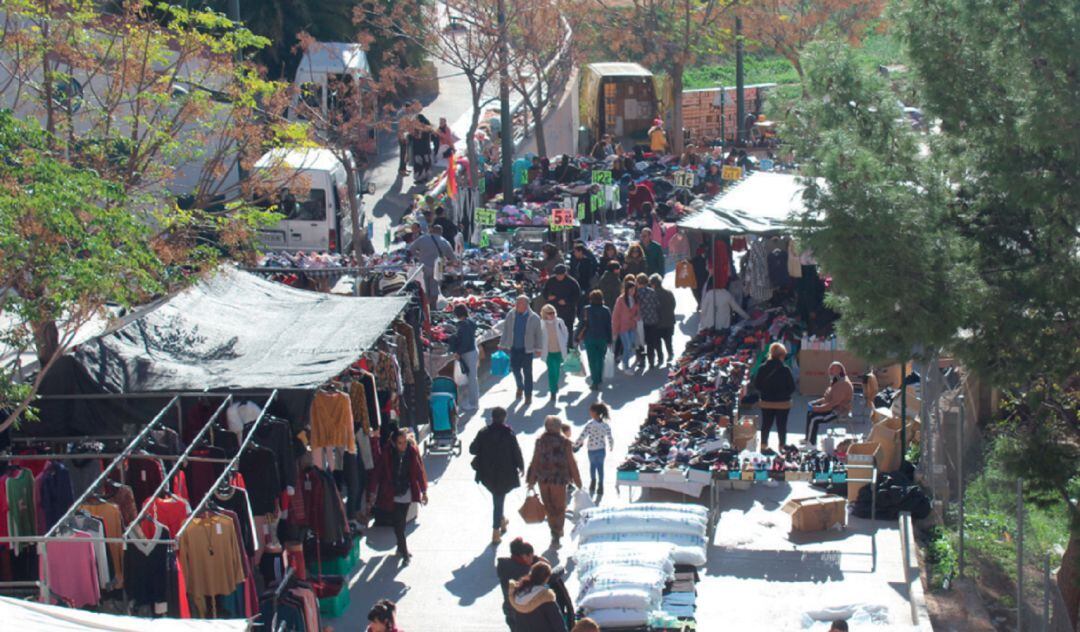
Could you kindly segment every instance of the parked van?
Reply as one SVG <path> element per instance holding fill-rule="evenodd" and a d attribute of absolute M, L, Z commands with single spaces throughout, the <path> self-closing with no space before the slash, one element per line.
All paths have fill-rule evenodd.
<path fill-rule="evenodd" d="M 583 150 L 579 142 L 579 150 L 585 152 L 603 135 L 610 134 L 618 141 L 644 141 L 654 118 L 658 117 L 658 96 L 652 73 L 637 63 L 608 62 L 589 64 L 583 67 L 579 85 L 579 111 L 581 124 L 588 132 L 589 136 Z"/>
<path fill-rule="evenodd" d="M 309 250 L 331 252 L 344 252 L 351 248 L 353 236 L 348 200 L 349 190 L 347 179 L 349 173 L 331 150 L 323 149 L 285 150 L 278 149 L 267 153 L 256 162 L 255 170 L 275 171 L 271 179 L 282 179 L 282 184 L 276 192 L 262 200 L 265 206 L 272 206 L 285 217 L 274 226 L 260 231 L 260 241 L 267 250 Z M 353 202 L 359 210 L 361 227 L 366 224 L 366 215 L 363 208 L 362 197 L 364 189 L 358 180 L 354 189 L 356 195 Z M 357 173 L 354 166 L 352 173 Z"/>

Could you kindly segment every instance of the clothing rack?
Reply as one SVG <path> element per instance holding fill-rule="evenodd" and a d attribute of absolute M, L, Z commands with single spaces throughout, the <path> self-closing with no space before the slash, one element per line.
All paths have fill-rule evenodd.
<path fill-rule="evenodd" d="M 278 390 L 274 389 L 271 393 L 234 456 L 230 459 L 228 464 L 211 487 L 211 491 L 218 489 L 227 483 L 237 466 L 238 461 L 251 443 L 258 428 L 266 417 L 269 408 L 278 395 Z M 175 542 L 178 543 L 181 537 L 191 522 L 205 509 L 213 494 L 208 492 L 201 500 L 181 526 L 176 534 L 172 534 Z M 207 424 L 207 428 L 213 424 Z"/>
<path fill-rule="evenodd" d="M 40 455 L 0 455 L 0 461 L 23 460 L 88 459 L 112 458 L 111 462 L 94 481 L 69 507 L 63 516 L 43 536 L 0 536 L 0 543 L 27 543 L 36 545 L 39 559 L 40 575 L 36 582 L 0 583 L 0 588 L 26 589 L 37 586 L 39 602 L 47 604 L 52 593 L 49 586 L 46 543 L 51 542 L 87 542 L 122 545 L 126 548 L 128 544 L 162 544 L 174 549 L 178 546 L 180 536 L 191 520 L 204 509 L 213 493 L 208 493 L 178 532 L 171 540 L 131 537 L 139 532 L 132 530 L 145 516 L 148 506 L 144 506 L 136 518 L 120 537 L 94 536 L 77 536 L 60 531 L 105 481 L 117 466 L 129 458 L 148 458 L 177 461 L 155 493 L 155 497 L 185 462 L 211 462 L 228 464 L 212 489 L 217 489 L 236 468 L 239 458 L 250 444 L 256 430 L 267 415 L 268 409 L 279 392 L 273 389 L 235 456 L 230 459 L 194 457 L 189 453 L 202 439 L 237 394 L 202 392 L 172 393 L 169 401 L 139 433 L 135 435 L 119 453 L 109 454 L 96 453 Z M 174 406 L 180 411 L 180 398 L 185 397 L 225 397 L 222 403 L 181 455 L 134 454 L 153 430 L 157 429 Z M 63 443 L 75 441 L 114 440 L 121 437 L 110 435 L 101 437 L 91 436 L 36 439 L 27 437 L 22 439 L 26 443 Z M 122 399 L 125 394 L 97 394 L 89 399 Z M 139 394 L 130 394 L 135 398 L 163 398 L 161 394 Z M 44 396 L 47 398 L 80 399 L 82 396 Z M 242 394 L 249 396 L 267 396 L 263 393 Z"/>
<path fill-rule="evenodd" d="M 274 613 L 271 621 L 270 630 L 275 632 L 277 629 L 277 623 L 278 613 L 277 604 L 288 584 L 291 580 L 294 574 L 294 567 L 288 567 L 278 585 L 275 589 L 273 597 L 274 609 Z"/>
<path fill-rule="evenodd" d="M 179 396 L 173 396 L 169 401 L 108 465 L 94 481 L 69 507 L 62 517 L 42 536 L 10 536 L 0 537 L 0 543 L 30 543 L 36 545 L 39 558 L 40 575 L 37 583 L 39 590 L 39 599 L 41 603 L 48 603 L 51 593 L 49 586 L 46 542 L 78 541 L 86 542 L 89 538 L 61 535 L 59 531 L 108 478 L 114 469 L 137 449 L 148 435 L 163 421 L 167 413 L 179 404 Z M 115 543 L 137 542 L 142 543 L 153 542 L 149 540 L 126 540 L 122 538 L 97 537 L 93 535 L 89 540 L 94 542 Z M 101 458 L 92 453 L 78 455 L 82 458 Z M 5 460 L 18 460 L 20 456 L 6 457 Z M 94 440 L 92 436 L 78 438 L 82 440 Z"/>
<path fill-rule="evenodd" d="M 233 400 L 232 394 L 226 396 L 220 405 L 196 435 L 181 455 L 175 456 L 176 462 L 164 477 L 162 481 L 150 496 L 150 498 L 157 498 L 171 482 L 181 467 L 188 461 L 195 462 L 229 463 L 229 459 L 199 457 L 191 457 L 190 454 L 201 442 L 210 428 L 214 425 L 218 418 L 229 406 Z M 122 538 L 127 539 L 131 537 L 132 532 L 145 516 L 151 505 L 148 501 L 143 506 L 124 532 Z M 178 540 L 178 535 L 173 536 Z"/>

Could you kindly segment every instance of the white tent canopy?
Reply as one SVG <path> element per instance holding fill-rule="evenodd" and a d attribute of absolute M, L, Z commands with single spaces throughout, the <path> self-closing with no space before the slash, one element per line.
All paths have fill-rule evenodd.
<path fill-rule="evenodd" d="M 756 234 L 789 231 L 792 225 L 791 218 L 805 211 L 803 200 L 804 186 L 799 177 L 794 175 L 763 172 L 755 172 L 734 186 L 721 196 L 707 203 L 703 209 L 680 220 L 677 225 L 685 229 L 728 234 Z"/>
<path fill-rule="evenodd" d="M 319 42 L 311 46 L 304 54 L 296 72 L 295 81 L 298 86 L 307 82 L 322 84 L 326 76 L 331 75 L 347 74 L 356 77 L 365 77 L 370 75 L 370 69 L 366 53 L 361 45 L 355 43 Z"/>
<path fill-rule="evenodd" d="M 4 630 L 48 630 L 54 632 L 72 631 L 149 632 L 240 632 L 250 629 L 245 619 L 221 620 L 171 619 L 165 618 L 155 619 L 105 614 L 18 600 L 0 596 L 0 621 L 4 621 Z"/>

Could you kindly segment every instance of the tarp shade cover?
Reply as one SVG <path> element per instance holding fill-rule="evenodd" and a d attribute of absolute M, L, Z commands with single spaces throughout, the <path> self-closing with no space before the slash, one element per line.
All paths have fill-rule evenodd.
<path fill-rule="evenodd" d="M 92 377 L 115 393 L 214 390 L 315 388 L 343 371 L 373 345 L 408 303 L 405 297 L 345 297 L 297 289 L 229 268 L 222 268 L 216 275 L 185 290 L 117 331 L 80 345 L 73 355 Z"/>
<path fill-rule="evenodd" d="M 50 371 L 41 390 L 42 394 L 209 392 L 280 390 L 279 401 L 288 409 L 278 412 L 298 421 L 305 413 L 306 394 L 342 372 L 373 346 L 408 303 L 407 297 L 346 297 L 296 289 L 225 266 L 213 276 L 148 309 L 118 329 L 81 344 Z M 119 423 L 144 423 L 154 415 L 150 409 L 169 400 L 165 398 L 142 402 L 103 402 L 45 401 L 41 407 L 42 424 L 27 424 L 26 433 L 51 434 L 103 432 Z"/>
<path fill-rule="evenodd" d="M 250 628 L 244 619 L 222 620 L 168 619 L 152 619 L 99 613 L 14 599 L 0 596 L 0 621 L 4 621 L 4 630 L 38 630 L 61 631 L 160 632 L 242 632 Z"/>
<path fill-rule="evenodd" d="M 804 186 L 795 175 L 761 172 L 755 172 L 718 197 L 707 203 L 704 208 L 680 220 L 677 225 L 686 229 L 729 234 L 759 234 L 791 231 L 790 217 L 804 212 L 803 196 Z"/>

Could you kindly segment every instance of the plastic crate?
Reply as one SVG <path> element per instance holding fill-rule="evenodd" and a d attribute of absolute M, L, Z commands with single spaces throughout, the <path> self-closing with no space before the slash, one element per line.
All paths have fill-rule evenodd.
<path fill-rule="evenodd" d="M 319 605 L 319 612 L 323 615 L 330 618 L 335 618 L 341 616 L 348 608 L 350 604 L 350 593 L 346 584 L 336 596 L 318 599 Z"/>
<path fill-rule="evenodd" d="M 306 555 L 306 563 L 309 574 L 339 575 L 349 575 L 356 566 L 360 559 L 360 538 L 354 538 L 352 545 L 347 555 L 338 557 L 331 557 L 323 556 L 321 560 L 321 570 L 319 566 L 319 559 L 313 555 Z"/>
<path fill-rule="evenodd" d="M 639 472 L 635 470 L 630 471 L 617 471 L 617 480 L 621 480 L 634 481 L 639 480 Z"/>

